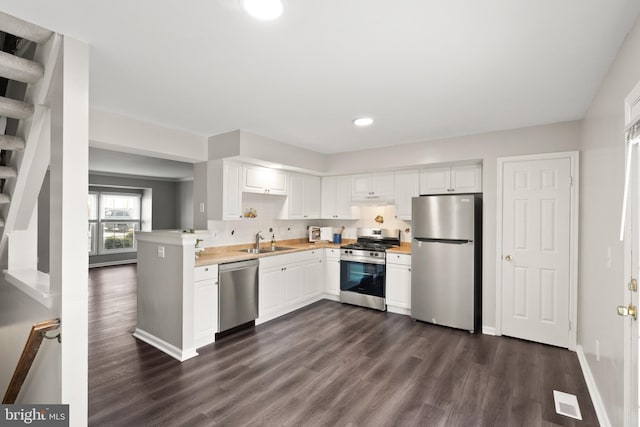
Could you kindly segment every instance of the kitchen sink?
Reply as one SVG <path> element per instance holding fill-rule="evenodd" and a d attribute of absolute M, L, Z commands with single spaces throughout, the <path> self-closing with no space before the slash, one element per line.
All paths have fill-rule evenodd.
<path fill-rule="evenodd" d="M 274 246 L 276 247 L 272 249 L 270 248 L 261 248 L 257 250 L 258 249 L 252 248 L 247 248 L 239 250 L 241 252 L 253 254 L 267 253 L 274 252 L 290 250 L 294 249 L 295 248 L 288 247 Z"/>

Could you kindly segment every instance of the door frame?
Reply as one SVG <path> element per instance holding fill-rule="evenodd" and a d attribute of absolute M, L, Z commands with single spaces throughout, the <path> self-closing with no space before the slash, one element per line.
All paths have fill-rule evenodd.
<path fill-rule="evenodd" d="M 623 220 L 622 224 L 625 235 L 621 235 L 624 245 L 623 283 L 625 296 L 623 303 L 627 302 L 627 294 L 631 295 L 631 303 L 637 303 L 638 296 L 627 290 L 627 281 L 637 273 L 632 254 L 637 259 L 638 243 L 640 220 L 640 208 L 640 173 L 638 164 L 634 165 L 634 161 L 640 158 L 640 145 L 630 151 L 625 141 L 625 165 L 633 165 L 628 183 L 629 187 L 625 186 L 625 190 L 628 204 L 623 207 Z M 638 413 L 638 401 L 640 393 L 638 379 L 639 364 L 637 347 L 638 337 L 634 335 L 630 342 L 628 338 L 632 336 L 634 329 L 631 322 L 636 322 L 629 319 L 624 319 L 623 326 L 624 346 L 623 351 L 623 370 L 624 374 L 623 391 L 623 416 L 624 426 L 634 426 L 636 421 L 640 417 Z M 625 98 L 624 102 L 625 116 L 625 131 L 631 125 L 640 121 L 640 82 L 638 82 Z"/>
<path fill-rule="evenodd" d="M 545 153 L 540 154 L 502 157 L 497 158 L 496 226 L 496 305 L 495 309 L 496 329 L 496 335 L 502 335 L 502 267 L 503 249 L 502 244 L 503 232 L 502 228 L 503 196 L 504 164 L 514 162 L 559 159 L 569 159 L 571 167 L 570 206 L 569 287 L 569 342 L 568 349 L 576 352 L 577 337 L 578 272 L 578 250 L 579 214 L 579 151 L 569 151 L 567 152 Z"/>

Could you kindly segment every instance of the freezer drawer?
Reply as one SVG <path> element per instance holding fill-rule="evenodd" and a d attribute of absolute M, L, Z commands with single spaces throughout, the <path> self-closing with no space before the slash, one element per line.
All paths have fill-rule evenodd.
<path fill-rule="evenodd" d="M 411 309 L 411 316 L 416 319 L 437 324 L 471 331 L 475 330 L 474 321 L 475 296 L 474 267 L 474 242 L 453 242 L 421 241 L 415 238 L 412 243 Z"/>

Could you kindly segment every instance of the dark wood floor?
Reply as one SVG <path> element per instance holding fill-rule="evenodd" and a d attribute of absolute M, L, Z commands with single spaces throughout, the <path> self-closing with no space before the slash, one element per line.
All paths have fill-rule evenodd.
<path fill-rule="evenodd" d="M 131 336 L 135 326 L 135 266 L 93 268 L 90 273 L 89 336 L 89 423 L 95 426 L 210 426 L 215 425 L 238 426 L 315 426 L 597 426 L 597 420 L 575 353 L 552 347 L 508 338 L 477 335 L 413 321 L 405 316 L 323 301 L 260 326 L 225 338 L 200 350 L 199 357 L 181 363 Z M 582 422 L 555 414 L 552 393 L 554 389 L 577 395 L 583 417 Z"/>

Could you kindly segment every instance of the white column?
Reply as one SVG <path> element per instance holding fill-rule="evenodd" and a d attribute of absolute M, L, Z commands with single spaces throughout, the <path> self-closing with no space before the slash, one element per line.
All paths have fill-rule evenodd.
<path fill-rule="evenodd" d="M 70 426 L 86 426 L 88 407 L 88 298 L 87 205 L 88 183 L 88 101 L 89 79 L 89 45 L 65 36 L 63 40 L 62 62 L 58 62 L 59 72 L 55 84 L 62 88 L 62 99 L 56 99 L 52 117 L 51 180 L 50 282 L 52 292 L 58 295 L 59 310 L 62 322 L 61 367 L 61 402 L 70 404 Z"/>

